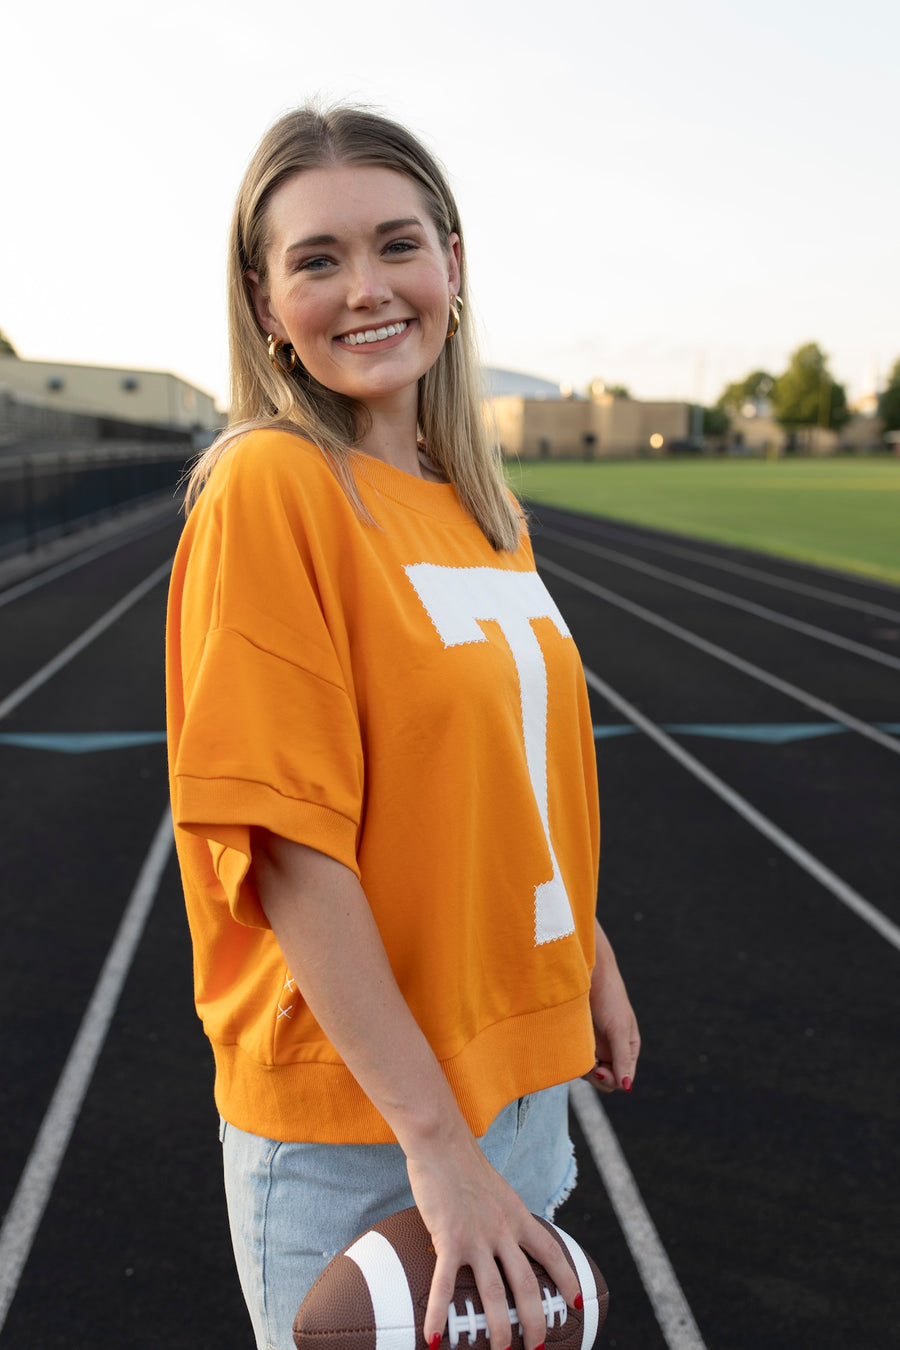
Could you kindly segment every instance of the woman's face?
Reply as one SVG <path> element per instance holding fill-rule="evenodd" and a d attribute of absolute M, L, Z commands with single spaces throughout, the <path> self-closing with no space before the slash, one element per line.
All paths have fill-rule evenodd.
<path fill-rule="evenodd" d="M 383 167 L 338 165 L 301 172 L 284 183 L 271 197 L 267 217 L 269 240 L 265 290 L 254 270 L 247 273 L 257 317 L 264 330 L 291 344 L 304 367 L 323 385 L 364 403 L 372 414 L 416 405 L 418 379 L 436 362 L 447 334 L 450 295 L 459 290 L 459 237 L 453 233 L 445 250 L 415 182 L 401 173 Z"/>

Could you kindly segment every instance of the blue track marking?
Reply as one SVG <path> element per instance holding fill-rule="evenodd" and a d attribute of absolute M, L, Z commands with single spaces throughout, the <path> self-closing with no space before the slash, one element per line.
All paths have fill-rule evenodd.
<path fill-rule="evenodd" d="M 676 735 L 694 736 L 771 744 L 782 744 L 844 733 L 849 729 L 838 723 L 798 723 L 794 724 L 666 724 L 665 729 Z"/>
<path fill-rule="evenodd" d="M 840 723 L 821 722 L 817 723 L 793 723 L 761 724 L 751 723 L 725 724 L 660 724 L 664 730 L 674 735 L 692 736 L 777 745 L 849 732 L 849 728 Z M 595 741 L 638 732 L 638 727 L 628 724 L 600 724 L 593 727 Z M 882 730 L 891 734 L 900 734 L 900 723 L 875 723 Z"/>
<path fill-rule="evenodd" d="M 0 733 L 0 744 L 71 754 L 80 754 L 152 744 L 163 744 L 166 740 L 166 733 L 161 731 L 146 732 L 60 733 Z"/>
<path fill-rule="evenodd" d="M 659 724 L 670 734 L 776 745 L 840 734 L 850 730 L 841 723 L 813 723 Z M 25 732 L 0 734 L 0 744 L 60 753 L 79 754 L 165 743 L 167 734 L 162 731 L 142 732 L 58 733 Z M 594 724 L 593 731 L 595 740 L 609 739 L 638 733 L 639 727 L 626 723 L 612 724 Z M 875 724 L 882 730 L 900 736 L 900 722 L 884 722 Z"/>

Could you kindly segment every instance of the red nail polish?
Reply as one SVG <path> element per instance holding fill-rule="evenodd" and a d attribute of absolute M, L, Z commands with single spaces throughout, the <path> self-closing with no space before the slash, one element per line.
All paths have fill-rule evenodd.
<path fill-rule="evenodd" d="M 580 1311 L 583 1310 L 583 1298 L 580 1292 L 575 1296 L 574 1305 L 575 1309 Z"/>
<path fill-rule="evenodd" d="M 624 1076 L 622 1080 L 622 1087 L 626 1092 L 630 1092 L 632 1089 L 632 1081 L 630 1077 Z"/>
<path fill-rule="evenodd" d="M 546 1343 L 542 1342 L 536 1347 L 535 1346 L 535 1350 L 545 1350 L 545 1344 Z"/>
<path fill-rule="evenodd" d="M 429 1350 L 437 1350 L 442 1338 L 440 1333 L 435 1333 L 430 1339 L 428 1343 L 429 1347 Z"/>

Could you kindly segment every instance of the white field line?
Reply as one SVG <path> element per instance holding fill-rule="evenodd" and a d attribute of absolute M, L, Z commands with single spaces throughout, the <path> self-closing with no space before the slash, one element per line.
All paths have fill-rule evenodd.
<path fill-rule="evenodd" d="M 571 1083 L 570 1097 L 574 1111 L 621 1227 L 669 1350 L 705 1350 L 705 1345 L 682 1290 L 614 1132 L 593 1088 L 581 1079 Z"/>
<path fill-rule="evenodd" d="M 551 529 L 543 528 L 541 532 L 543 536 L 557 540 L 569 547 L 608 559 L 615 564 L 661 580 L 665 583 L 686 590 L 740 610 L 882 665 L 900 672 L 900 658 L 772 609 L 695 580 L 671 573 L 665 569 L 600 545 Z"/>
<path fill-rule="evenodd" d="M 775 588 L 811 597 L 827 603 L 895 622 L 900 622 L 900 611 L 821 587 L 779 576 L 764 569 L 742 564 L 691 548 L 668 543 L 641 535 L 608 528 L 605 521 L 601 524 L 603 535 L 645 549 L 699 562 L 708 567 L 752 579 Z M 888 591 L 890 584 L 860 574 L 851 578 L 861 585 L 878 586 Z M 799 567 L 816 567 L 800 560 L 786 557 L 783 562 Z M 580 517 L 577 522 L 578 528 L 588 528 L 589 522 Z M 540 534 L 548 532 L 546 527 L 539 525 Z M 719 543 L 720 547 L 740 547 Z"/>
<path fill-rule="evenodd" d="M 171 569 L 172 559 L 168 559 L 91 625 L 27 680 L 0 702 L 0 721 L 79 654 L 92 642 L 110 627 L 166 576 Z"/>
<path fill-rule="evenodd" d="M 626 718 L 643 731 L 671 756 L 769 840 L 896 949 L 900 952 L 900 928 L 827 867 L 694 757 L 656 724 L 652 722 L 593 671 L 584 666 L 586 682 Z"/>
<path fill-rule="evenodd" d="M 896 754 L 900 754 L 900 740 L 804 690 L 723 648 L 594 582 L 540 555 L 535 555 L 539 567 L 652 625 L 818 712 L 828 719 L 838 722 Z"/>
<path fill-rule="evenodd" d="M 0 590 L 0 608 L 38 588 L 110 552 L 124 547 L 161 529 L 168 523 L 168 519 L 159 519 L 164 515 L 168 518 L 172 504 L 166 502 L 157 507 L 150 518 L 139 524 L 132 524 L 126 531 L 124 527 L 105 539 L 74 554 L 62 561 L 5 588 Z"/>
<path fill-rule="evenodd" d="M 173 844 L 171 817 L 168 806 L 161 818 L 87 1008 L 0 1231 L 0 1332 L 6 1319 L 57 1176 L 153 902 Z"/>

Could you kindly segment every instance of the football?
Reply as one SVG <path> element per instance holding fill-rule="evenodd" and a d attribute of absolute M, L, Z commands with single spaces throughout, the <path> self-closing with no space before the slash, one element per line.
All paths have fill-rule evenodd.
<path fill-rule="evenodd" d="M 425 1350 L 423 1324 L 436 1259 L 430 1236 L 416 1208 L 408 1208 L 372 1226 L 332 1260 L 309 1291 L 294 1320 L 293 1334 L 296 1350 Z M 529 1257 L 542 1294 L 547 1327 L 546 1350 L 591 1350 L 606 1317 L 609 1295 L 606 1283 L 595 1263 L 574 1240 L 547 1220 L 538 1219 L 557 1239 L 579 1280 L 584 1308 L 570 1309 L 541 1265 Z M 455 1350 L 458 1345 L 488 1350 L 489 1342 L 482 1306 L 470 1267 L 460 1269 L 440 1350 Z M 513 1350 L 522 1350 L 523 1342 L 515 1309 L 508 1298 Z"/>

